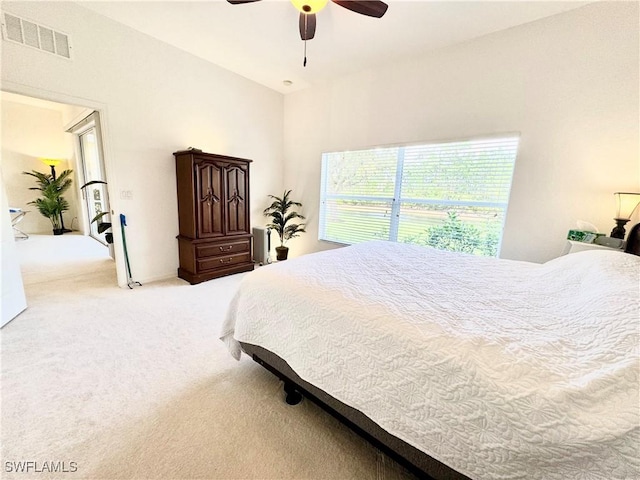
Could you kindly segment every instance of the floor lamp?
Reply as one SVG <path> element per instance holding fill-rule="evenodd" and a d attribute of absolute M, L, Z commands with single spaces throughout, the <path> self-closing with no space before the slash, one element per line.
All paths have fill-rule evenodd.
<path fill-rule="evenodd" d="M 47 165 L 50 166 L 52 176 L 54 181 L 56 180 L 56 175 L 55 166 L 56 166 L 62 161 L 55 159 L 45 159 L 47 158 L 41 160 Z M 62 233 L 66 233 L 73 231 L 65 228 L 64 223 L 62 212 L 60 214 L 60 222 Z"/>

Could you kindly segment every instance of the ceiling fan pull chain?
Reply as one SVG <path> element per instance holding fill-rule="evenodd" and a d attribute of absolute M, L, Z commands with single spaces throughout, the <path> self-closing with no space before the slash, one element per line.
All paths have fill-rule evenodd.
<path fill-rule="evenodd" d="M 303 67 L 306 67 L 307 61 L 306 50 L 307 46 L 307 42 L 305 39 L 304 44 L 304 56 Z"/>
<path fill-rule="evenodd" d="M 303 67 L 306 67 L 307 61 L 306 51 L 307 47 L 308 29 L 308 16 L 304 14 L 304 33 L 305 31 L 304 40 L 304 56 Z"/>

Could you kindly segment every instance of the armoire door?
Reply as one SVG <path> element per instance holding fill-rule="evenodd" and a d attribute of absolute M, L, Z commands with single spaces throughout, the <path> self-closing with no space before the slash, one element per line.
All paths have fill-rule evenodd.
<path fill-rule="evenodd" d="M 207 238 L 220 236 L 224 235 L 223 228 L 223 213 L 222 168 L 212 162 L 204 161 L 200 163 L 196 163 L 196 197 L 197 209 L 196 213 L 197 229 L 198 238 Z"/>
<path fill-rule="evenodd" d="M 225 198 L 227 213 L 225 220 L 226 234 L 229 235 L 249 233 L 249 200 L 248 196 L 249 188 L 249 180 L 247 167 L 231 165 L 225 169 L 226 189 L 226 198 Z"/>

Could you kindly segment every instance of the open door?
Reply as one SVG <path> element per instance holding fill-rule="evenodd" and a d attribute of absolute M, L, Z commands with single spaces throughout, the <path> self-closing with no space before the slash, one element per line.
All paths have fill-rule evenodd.
<path fill-rule="evenodd" d="M 82 171 L 84 179 L 83 184 L 93 181 L 101 181 L 106 182 L 106 178 L 104 166 L 100 124 L 98 112 L 94 112 L 67 131 L 77 136 L 79 158 L 82 165 Z M 95 217 L 104 212 L 109 212 L 109 202 L 106 184 L 96 183 L 81 190 L 86 209 L 86 221 L 89 226 L 89 234 L 94 238 L 106 246 L 108 243 L 105 237 L 105 232 L 99 233 L 98 228 L 98 222 L 91 222 Z M 102 218 L 101 222 L 107 222 L 109 218 Z"/>

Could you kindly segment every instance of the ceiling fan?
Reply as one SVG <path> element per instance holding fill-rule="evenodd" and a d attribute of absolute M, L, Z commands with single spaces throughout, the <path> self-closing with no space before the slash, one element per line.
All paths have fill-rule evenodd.
<path fill-rule="evenodd" d="M 314 38 L 316 29 L 316 13 L 325 7 L 329 0 L 291 0 L 294 6 L 300 11 L 299 22 L 299 28 L 301 39 L 305 41 L 305 56 L 303 65 L 306 66 L 306 41 Z M 380 18 L 385 14 L 388 8 L 387 4 L 379 0 L 330 0 L 335 4 L 357 13 L 371 17 Z M 232 5 L 252 3 L 261 0 L 226 0 Z"/>

